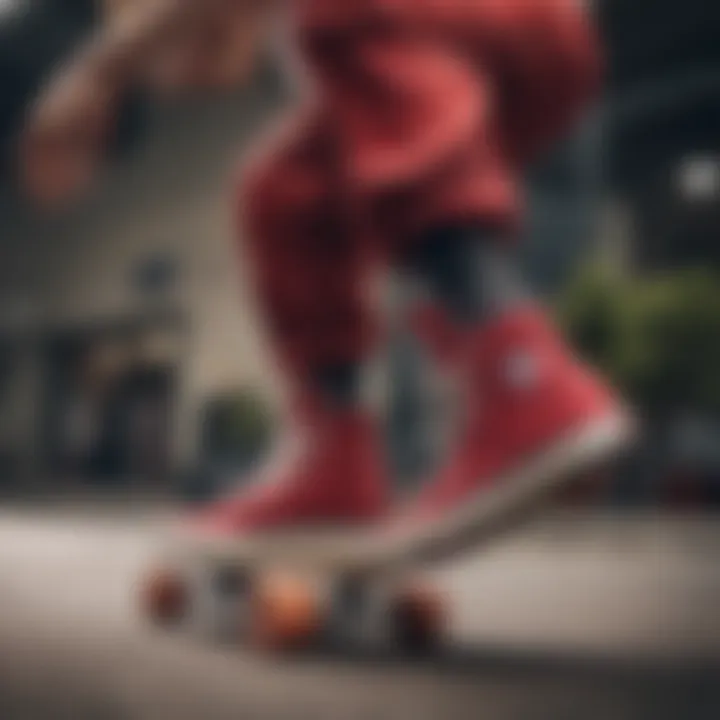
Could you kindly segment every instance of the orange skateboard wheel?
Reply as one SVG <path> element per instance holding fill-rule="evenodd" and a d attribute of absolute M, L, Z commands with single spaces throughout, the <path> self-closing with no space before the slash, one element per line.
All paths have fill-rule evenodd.
<path fill-rule="evenodd" d="M 290 574 L 276 573 L 259 578 L 252 594 L 250 620 L 251 643 L 261 649 L 277 652 L 297 650 L 308 647 L 319 636 L 322 625 L 321 603 L 317 593 L 310 581 Z"/>
<path fill-rule="evenodd" d="M 189 589 L 180 574 L 171 570 L 162 570 L 151 573 L 145 581 L 142 590 L 141 600 L 142 608 L 146 616 L 156 623 L 165 625 L 180 621 L 187 611 L 189 603 Z"/>

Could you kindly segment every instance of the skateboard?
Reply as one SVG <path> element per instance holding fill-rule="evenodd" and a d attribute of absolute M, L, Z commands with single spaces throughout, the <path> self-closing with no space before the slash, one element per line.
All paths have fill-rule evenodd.
<path fill-rule="evenodd" d="M 481 549 L 511 531 L 557 493 L 617 455 L 627 444 L 634 430 L 631 424 L 613 419 L 569 437 L 498 483 L 498 489 L 471 500 L 447 522 L 436 522 L 431 529 L 414 524 L 415 532 L 382 532 L 377 529 L 293 532 L 244 539 L 206 539 L 178 538 L 170 543 L 175 558 L 165 560 L 143 585 L 142 602 L 146 616 L 162 626 L 177 626 L 184 623 L 208 628 L 221 637 L 233 637 L 256 647 L 278 651 L 305 649 L 319 645 L 351 646 L 380 645 L 404 652 L 425 653 L 441 647 L 447 625 L 447 602 L 427 573 L 435 565 Z"/>
<path fill-rule="evenodd" d="M 316 649 L 389 650 L 412 656 L 436 651 L 442 644 L 447 617 L 446 604 L 438 586 L 417 566 L 391 557 L 370 541 L 371 533 L 343 531 L 295 533 L 282 538 L 274 537 L 272 543 L 212 542 L 173 540 L 173 551 L 145 579 L 141 588 L 141 611 L 153 624 L 163 628 L 188 627 L 222 641 L 238 642 L 254 649 L 282 653 Z"/>

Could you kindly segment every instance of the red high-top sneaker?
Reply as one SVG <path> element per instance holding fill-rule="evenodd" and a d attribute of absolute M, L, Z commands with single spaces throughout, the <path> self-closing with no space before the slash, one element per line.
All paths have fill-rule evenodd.
<path fill-rule="evenodd" d="M 587 369 L 571 353 L 540 311 L 523 307 L 466 336 L 462 365 L 465 409 L 455 449 L 435 480 L 388 523 L 388 542 L 397 542 L 397 550 L 443 554 L 473 543 L 479 535 L 497 527 L 569 478 L 620 450 L 632 437 L 633 423 L 605 385 Z"/>
<path fill-rule="evenodd" d="M 376 436 L 373 421 L 363 409 L 335 409 L 323 406 L 318 402 L 307 402 L 296 409 L 291 421 L 292 429 L 265 466 L 248 483 L 246 488 L 227 498 L 220 500 L 190 519 L 189 530 L 195 536 L 210 539 L 234 539 L 304 530 L 367 524 L 378 519 L 386 510 L 389 492 L 382 450 Z"/>

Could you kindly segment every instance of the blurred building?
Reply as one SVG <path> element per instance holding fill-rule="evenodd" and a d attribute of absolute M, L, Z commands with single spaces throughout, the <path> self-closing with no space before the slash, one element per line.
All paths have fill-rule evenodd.
<path fill-rule="evenodd" d="M 720 260 L 716 237 L 720 228 L 720 141 L 717 130 L 720 113 L 720 52 L 716 38 L 720 37 L 720 7 L 705 0 L 688 0 L 680 4 L 672 0 L 639 0 L 630 4 L 619 0 L 605 0 L 598 5 L 609 48 L 610 88 L 607 117 L 608 137 L 608 182 L 632 230 L 632 246 L 628 255 L 636 269 L 668 268 L 684 264 L 704 264 Z"/>
<path fill-rule="evenodd" d="M 90 198 L 67 214 L 43 216 L 17 196 L 7 173 L 0 198 L 0 478 L 49 473 L 130 476 L 186 468 L 197 458 L 205 407 L 215 396 L 250 386 L 272 402 L 278 390 L 244 281 L 242 259 L 232 241 L 228 182 L 242 155 L 290 96 L 273 67 L 265 67 L 252 86 L 227 97 L 208 95 L 155 103 L 131 102 L 125 110 L 119 158 Z M 720 60 L 716 40 L 720 31 L 720 10 L 700 0 L 685 2 L 604 0 L 597 5 L 610 53 L 610 90 L 598 116 L 534 171 L 529 179 L 529 223 L 526 229 L 525 267 L 544 293 L 553 293 L 590 251 L 599 236 L 639 269 L 718 255 L 714 238 L 719 228 L 720 154 L 715 128 L 720 96 Z M 30 4 L 15 3 L 0 27 L 8 36 L 0 62 L 0 71 L 12 90 L 0 134 L 7 141 L 20 121 L 22 109 L 48 67 L 91 28 L 96 19 L 92 0 L 38 0 Z M 420 422 L 425 406 L 413 377 L 421 379 L 424 371 L 407 336 L 397 346 L 390 438 L 399 464 L 409 476 L 428 463 L 438 427 Z M 42 54 L 30 50 L 29 36 L 48 38 Z"/>
<path fill-rule="evenodd" d="M 146 108 L 144 135 L 132 152 L 116 164 L 86 201 L 65 215 L 40 215 L 6 186 L 0 199 L 1 253 L 0 268 L 0 458 L 10 467 L 45 472 L 61 470 L 70 476 L 78 469 L 78 450 L 92 439 L 92 458 L 83 458 L 83 468 L 122 475 L 187 464 L 194 455 L 203 405 L 212 395 L 241 386 L 254 386 L 271 397 L 275 388 L 252 318 L 251 299 L 242 295 L 242 263 L 232 239 L 229 181 L 245 148 L 287 95 L 271 69 L 260 73 L 256 85 L 229 97 L 193 97 Z M 140 447 L 153 432 L 157 438 L 154 451 Z"/>

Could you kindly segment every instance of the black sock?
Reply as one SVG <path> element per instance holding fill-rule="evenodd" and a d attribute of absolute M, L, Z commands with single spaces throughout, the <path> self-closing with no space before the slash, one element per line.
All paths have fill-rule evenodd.
<path fill-rule="evenodd" d="M 339 407 L 351 407 L 359 402 L 360 397 L 361 379 L 361 367 L 359 363 L 348 362 L 330 364 L 317 368 L 313 374 L 315 386 L 323 396 L 333 404 Z"/>
<path fill-rule="evenodd" d="M 491 319 L 530 297 L 520 277 L 511 251 L 503 240 L 496 237 L 493 233 L 470 227 L 446 227 L 429 232 L 419 244 L 411 260 L 411 267 L 438 301 L 456 321 L 463 323 L 476 323 Z"/>

